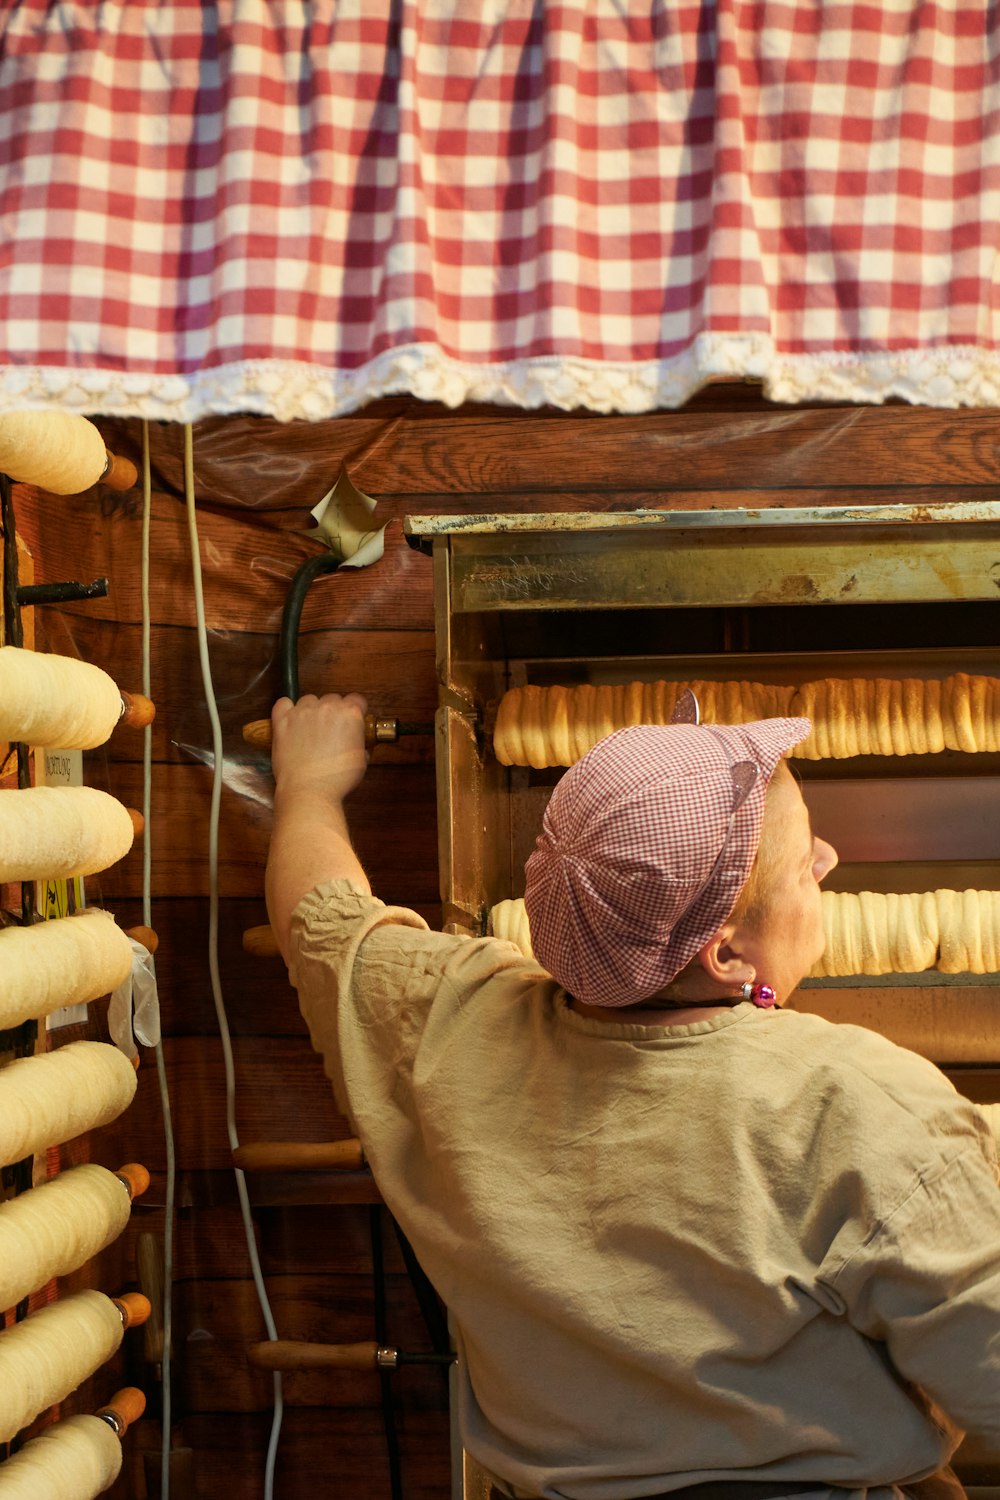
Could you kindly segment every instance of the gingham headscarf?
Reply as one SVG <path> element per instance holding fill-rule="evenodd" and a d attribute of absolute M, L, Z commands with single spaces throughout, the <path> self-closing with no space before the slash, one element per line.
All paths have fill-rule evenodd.
<path fill-rule="evenodd" d="M 535 957 L 568 992 L 587 1004 L 626 1006 L 652 996 L 680 972 L 727 920 L 749 875 L 760 839 L 767 788 L 781 756 L 810 733 L 809 719 L 785 718 L 734 726 L 676 724 L 627 728 L 608 736 L 576 763 L 557 784 L 544 816 L 543 830 L 527 863 L 525 900 Z"/>

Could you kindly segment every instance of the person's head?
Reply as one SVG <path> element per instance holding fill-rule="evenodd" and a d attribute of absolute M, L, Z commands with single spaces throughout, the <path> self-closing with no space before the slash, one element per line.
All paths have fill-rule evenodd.
<path fill-rule="evenodd" d="M 780 998 L 787 998 L 814 967 L 825 947 L 820 884 L 837 863 L 837 853 L 830 844 L 815 835 L 798 783 L 784 761 L 779 762 L 768 786 L 759 841 L 750 874 L 731 914 L 693 960 L 707 977 L 729 987 L 757 978 L 770 984 Z M 753 975 L 741 972 L 748 965 Z M 684 973 L 677 980 L 683 986 Z"/>
<path fill-rule="evenodd" d="M 814 837 L 799 789 L 781 757 L 809 733 L 808 719 L 778 719 L 737 726 L 639 726 L 608 736 L 564 776 L 554 791 L 534 853 L 527 862 L 525 898 L 535 956 L 573 996 L 587 1004 L 620 1007 L 648 1002 L 652 997 L 735 997 L 744 982 L 765 981 L 785 999 L 812 967 L 824 949 L 819 883 L 837 861 L 833 848 Z"/>

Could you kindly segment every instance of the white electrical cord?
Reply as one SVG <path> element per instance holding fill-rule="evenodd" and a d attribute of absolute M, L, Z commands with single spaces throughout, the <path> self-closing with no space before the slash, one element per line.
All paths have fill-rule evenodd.
<path fill-rule="evenodd" d="M 154 1047 L 166 1147 L 166 1173 L 163 1251 L 163 1345 L 161 1359 L 162 1424 L 161 1447 L 161 1498 L 169 1500 L 170 1490 L 172 1330 L 173 1233 L 176 1172 L 175 1146 L 171 1110 L 162 1041 Z M 151 480 L 148 423 L 143 420 L 142 458 L 143 500 L 141 553 L 142 651 L 142 693 L 151 698 L 149 563 L 151 506 Z M 151 928 L 151 824 L 152 726 L 144 728 L 143 753 L 143 814 L 144 822 L 142 900 L 143 924 Z"/>
<path fill-rule="evenodd" d="M 186 423 L 184 430 L 184 473 L 185 495 L 191 552 L 199 650 L 204 692 L 212 729 L 213 777 L 209 829 L 209 964 L 212 988 L 225 1065 L 227 1130 L 230 1146 L 234 1152 L 239 1146 L 235 1104 L 235 1073 L 230 1035 L 220 979 L 218 952 L 218 839 L 223 767 L 222 733 L 211 673 L 195 505 L 192 426 Z M 255 1237 L 244 1172 L 237 1167 L 234 1171 L 253 1277 L 268 1338 L 275 1341 L 278 1336 L 264 1283 Z M 265 1469 L 264 1500 L 273 1500 L 274 1470 L 283 1412 L 283 1390 L 281 1372 L 274 1372 L 274 1411 Z"/>

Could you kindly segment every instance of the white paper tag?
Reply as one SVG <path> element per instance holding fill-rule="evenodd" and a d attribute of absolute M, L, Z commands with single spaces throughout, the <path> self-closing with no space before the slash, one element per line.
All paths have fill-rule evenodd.
<path fill-rule="evenodd" d="M 133 1059 L 137 1056 L 136 1040 L 144 1046 L 156 1046 L 160 1040 L 160 1020 L 157 985 L 153 955 L 138 941 L 130 939 L 133 952 L 132 971 L 111 995 L 108 1014 L 108 1024 L 111 1040 L 128 1058 Z"/>
<path fill-rule="evenodd" d="M 373 564 L 383 556 L 385 523 L 381 527 L 371 524 L 377 501 L 358 490 L 351 481 L 346 470 L 342 467 L 336 483 L 309 513 L 317 523 L 317 529 L 325 538 L 331 551 L 343 567 L 359 568 Z"/>

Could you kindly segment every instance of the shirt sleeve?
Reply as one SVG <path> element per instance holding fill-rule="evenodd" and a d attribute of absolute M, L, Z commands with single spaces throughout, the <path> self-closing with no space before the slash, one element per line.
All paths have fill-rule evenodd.
<path fill-rule="evenodd" d="M 1000 1102 L 990 1104 L 982 1104 L 978 1106 L 979 1111 L 985 1120 L 992 1136 L 995 1148 L 1000 1149 Z"/>
<path fill-rule="evenodd" d="M 536 980 L 542 972 L 512 944 L 491 938 L 478 939 L 432 932 L 419 915 L 403 907 L 388 906 L 344 879 L 319 886 L 300 902 L 292 918 L 289 972 L 315 1048 L 321 1055 L 340 1110 L 356 1121 L 358 1099 L 363 1097 L 367 1110 L 377 1109 L 381 1098 L 388 1102 L 400 1079 L 407 1075 L 423 1034 L 432 1023 L 447 1025 L 446 1011 L 461 1010 L 493 975 L 521 970 Z"/>
<path fill-rule="evenodd" d="M 978 1144 L 970 1140 L 968 1148 L 918 1175 L 904 1201 L 874 1230 L 828 1282 L 843 1300 L 847 1317 L 863 1335 L 883 1343 L 897 1372 L 924 1391 L 949 1419 L 979 1438 L 1000 1446 L 1000 1199 L 995 1172 Z"/>

